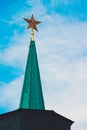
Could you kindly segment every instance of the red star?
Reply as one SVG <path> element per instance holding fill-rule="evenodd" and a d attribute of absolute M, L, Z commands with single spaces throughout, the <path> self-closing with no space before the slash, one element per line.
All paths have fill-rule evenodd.
<path fill-rule="evenodd" d="M 37 32 L 38 30 L 36 25 L 42 22 L 38 21 L 35 20 L 33 15 L 32 14 L 31 19 L 23 18 L 25 21 L 29 23 L 27 29 L 31 28 L 36 30 Z"/>

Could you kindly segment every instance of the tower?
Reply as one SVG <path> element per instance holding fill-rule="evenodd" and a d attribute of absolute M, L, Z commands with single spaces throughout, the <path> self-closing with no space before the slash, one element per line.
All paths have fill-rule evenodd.
<path fill-rule="evenodd" d="M 26 68 L 24 80 L 22 92 L 20 104 L 20 108 L 35 109 L 39 109 L 43 110 L 45 109 L 43 97 L 41 84 L 40 75 L 38 63 L 36 48 L 34 38 L 34 28 L 37 32 L 38 31 L 37 27 L 35 26 L 41 22 L 34 20 L 33 14 L 31 18 L 32 19 L 28 19 L 24 18 L 24 20 L 28 22 L 29 24 L 27 28 L 28 30 L 28 28 L 32 28 L 31 39 L 30 43 L 30 47 L 28 56 Z"/>
<path fill-rule="evenodd" d="M 22 92 L 20 104 L 20 108 L 35 109 L 40 109 L 44 110 L 44 108 L 45 110 L 43 97 L 42 90 L 40 76 L 39 68 L 38 63 L 36 49 L 35 45 L 35 41 L 31 41 L 30 44 L 30 48 L 28 56 L 26 68 L 24 80 Z"/>
<path fill-rule="evenodd" d="M 27 61 L 25 74 L 23 86 L 20 103 L 19 109 L 16 110 L 11 112 L 0 115 L 0 130 L 49 130 L 47 129 L 54 130 L 70 130 L 71 124 L 72 126 L 73 121 L 58 114 L 53 111 L 49 110 L 45 110 L 45 106 L 44 103 L 42 90 L 40 76 L 38 62 L 37 54 L 36 49 L 34 38 L 34 28 L 37 32 L 38 30 L 36 26 L 36 25 L 40 23 L 39 21 L 34 20 L 33 14 L 30 20 L 25 18 L 23 19 L 29 23 L 27 29 L 32 28 L 31 36 L 30 47 L 28 56 Z"/>

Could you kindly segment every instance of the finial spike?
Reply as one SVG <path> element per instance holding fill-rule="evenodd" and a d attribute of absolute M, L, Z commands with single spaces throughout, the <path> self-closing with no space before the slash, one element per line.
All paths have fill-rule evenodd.
<path fill-rule="evenodd" d="M 32 27 L 31 37 L 31 41 L 34 41 L 34 29 Z"/>

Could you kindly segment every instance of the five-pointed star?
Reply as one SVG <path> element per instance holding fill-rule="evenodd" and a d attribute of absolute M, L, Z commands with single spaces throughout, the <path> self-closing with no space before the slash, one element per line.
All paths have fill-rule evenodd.
<path fill-rule="evenodd" d="M 23 19 L 29 23 L 27 29 L 31 28 L 36 30 L 37 32 L 38 30 L 36 25 L 42 22 L 38 21 L 35 20 L 33 15 L 32 14 L 31 19 L 23 18 Z"/>

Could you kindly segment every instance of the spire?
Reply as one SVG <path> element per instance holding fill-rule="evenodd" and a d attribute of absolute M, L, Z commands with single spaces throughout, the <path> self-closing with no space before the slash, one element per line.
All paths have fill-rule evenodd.
<path fill-rule="evenodd" d="M 36 48 L 34 39 L 32 40 L 31 38 L 29 52 L 27 62 L 25 74 L 23 86 L 21 97 L 20 104 L 20 108 L 33 109 L 40 109 L 44 110 L 45 108 L 44 103 L 42 90 L 40 76 L 39 68 L 38 63 Z"/>

